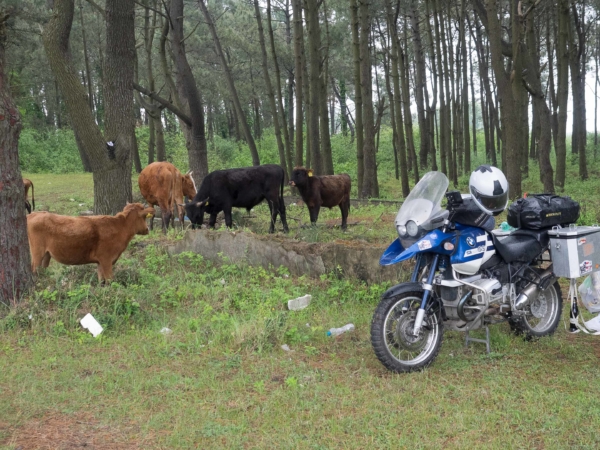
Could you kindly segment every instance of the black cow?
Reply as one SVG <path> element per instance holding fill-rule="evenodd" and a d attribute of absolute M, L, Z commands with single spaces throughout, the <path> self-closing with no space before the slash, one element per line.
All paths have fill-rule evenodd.
<path fill-rule="evenodd" d="M 205 212 L 210 214 L 209 227 L 214 228 L 217 216 L 220 211 L 224 212 L 226 226 L 230 228 L 232 224 L 232 207 L 246 208 L 248 211 L 263 200 L 267 200 L 271 213 L 270 233 L 275 232 L 275 221 L 279 212 L 285 233 L 289 231 L 286 219 L 285 205 L 283 200 L 284 170 L 278 165 L 263 165 L 259 166 L 214 171 L 207 175 L 202 182 L 193 201 L 185 204 L 186 213 L 192 224 L 192 228 L 200 227 L 203 223 Z"/>

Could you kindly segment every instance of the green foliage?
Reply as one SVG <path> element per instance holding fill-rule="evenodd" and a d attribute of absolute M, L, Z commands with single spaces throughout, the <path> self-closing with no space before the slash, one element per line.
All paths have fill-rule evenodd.
<path fill-rule="evenodd" d="M 24 171 L 35 173 L 66 173 L 83 172 L 83 167 L 75 139 L 72 131 L 67 129 L 61 129 L 54 131 L 36 131 L 35 129 L 25 128 L 21 134 L 19 144 L 19 156 L 20 164 Z"/>

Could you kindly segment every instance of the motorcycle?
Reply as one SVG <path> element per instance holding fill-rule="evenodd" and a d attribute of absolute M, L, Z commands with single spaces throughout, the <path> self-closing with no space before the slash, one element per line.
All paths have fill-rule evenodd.
<path fill-rule="evenodd" d="M 540 337 L 552 334 L 558 326 L 562 311 L 562 294 L 551 264 L 548 230 L 518 230 L 510 232 L 491 231 L 495 228 L 494 218 L 480 211 L 470 197 L 455 191 L 446 192 L 449 184 L 447 177 L 439 172 L 428 172 L 407 196 L 394 222 L 399 236 L 386 250 L 380 258 L 380 264 L 386 266 L 414 258 L 415 262 L 410 281 L 393 286 L 384 293 L 374 313 L 371 326 L 371 342 L 376 355 L 387 369 L 401 373 L 424 369 L 434 361 L 441 347 L 444 329 L 467 332 L 467 340 L 486 342 L 489 351 L 489 325 L 507 321 L 513 332 L 530 337 Z M 468 338 L 468 332 L 486 327 L 487 340 Z M 445 194 L 447 201 L 447 208 L 441 206 Z"/>

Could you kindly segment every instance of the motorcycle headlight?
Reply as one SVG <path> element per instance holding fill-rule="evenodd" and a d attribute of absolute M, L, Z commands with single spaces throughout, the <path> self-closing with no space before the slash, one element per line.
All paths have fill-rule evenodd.
<path fill-rule="evenodd" d="M 398 225 L 397 228 L 397 230 L 400 236 L 406 236 L 407 230 L 406 226 L 402 225 Z"/>
<path fill-rule="evenodd" d="M 417 224 L 413 221 L 411 220 L 406 223 L 406 230 L 409 236 L 413 237 L 417 236 L 419 232 L 419 228 Z"/>

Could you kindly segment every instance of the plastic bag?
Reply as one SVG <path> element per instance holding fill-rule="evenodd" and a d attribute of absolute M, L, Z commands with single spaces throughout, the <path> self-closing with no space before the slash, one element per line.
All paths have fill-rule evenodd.
<path fill-rule="evenodd" d="M 578 290 L 580 295 L 580 299 L 583 304 L 590 313 L 596 313 L 600 312 L 600 272 L 595 272 L 586 277 L 579 287 Z"/>

